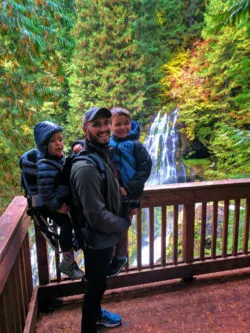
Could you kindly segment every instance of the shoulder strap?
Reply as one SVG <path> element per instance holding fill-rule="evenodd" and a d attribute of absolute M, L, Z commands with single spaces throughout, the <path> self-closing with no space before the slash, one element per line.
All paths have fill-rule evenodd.
<path fill-rule="evenodd" d="M 97 154 L 91 153 L 93 154 L 87 154 L 81 155 L 81 154 L 77 156 L 73 157 L 72 163 L 74 163 L 78 161 L 83 160 L 89 161 L 96 166 L 101 175 L 101 177 L 103 181 L 106 179 L 105 170 L 105 166 L 103 161 Z"/>
<path fill-rule="evenodd" d="M 106 201 L 107 195 L 107 183 L 106 174 L 105 165 L 101 157 L 94 153 L 88 154 L 81 154 L 80 152 L 80 155 L 73 157 L 72 163 L 74 163 L 81 160 L 86 160 L 90 162 L 96 166 L 101 176 L 102 182 L 103 180 L 104 190 L 104 197 Z"/>

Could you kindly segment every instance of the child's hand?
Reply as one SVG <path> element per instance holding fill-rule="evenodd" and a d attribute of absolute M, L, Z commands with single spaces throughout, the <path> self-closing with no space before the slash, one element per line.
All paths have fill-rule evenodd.
<path fill-rule="evenodd" d="M 121 187 L 121 192 L 122 196 L 127 196 L 127 192 L 125 188 Z"/>
<path fill-rule="evenodd" d="M 136 215 L 138 209 L 136 208 L 133 209 L 129 208 L 128 210 L 128 214 L 130 218 L 131 220 L 135 214 Z"/>
<path fill-rule="evenodd" d="M 75 146 L 74 144 L 73 151 L 75 153 L 77 153 L 81 151 L 83 147 L 82 146 L 81 144 L 76 144 Z"/>
<path fill-rule="evenodd" d="M 68 205 L 64 203 L 57 211 L 57 213 L 64 214 L 68 214 L 69 210 L 69 209 Z"/>

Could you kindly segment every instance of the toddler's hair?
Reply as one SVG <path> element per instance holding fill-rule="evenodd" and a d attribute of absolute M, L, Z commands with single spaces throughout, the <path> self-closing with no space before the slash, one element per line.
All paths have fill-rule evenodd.
<path fill-rule="evenodd" d="M 122 107 L 113 107 L 111 110 L 112 116 L 115 115 L 124 115 L 128 117 L 129 118 L 131 117 L 130 112 L 126 109 Z"/>

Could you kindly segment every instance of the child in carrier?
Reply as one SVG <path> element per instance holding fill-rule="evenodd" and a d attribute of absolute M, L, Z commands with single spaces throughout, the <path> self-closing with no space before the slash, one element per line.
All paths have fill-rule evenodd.
<path fill-rule="evenodd" d="M 79 279 L 83 278 L 84 274 L 82 270 L 80 270 L 74 259 L 74 254 L 72 240 L 72 226 L 67 201 L 69 197 L 69 188 L 67 185 L 63 185 L 63 170 L 65 162 L 65 157 L 63 151 L 64 147 L 62 129 L 59 125 L 49 121 L 41 121 L 34 128 L 34 136 L 36 144 L 41 156 L 37 163 L 37 180 L 38 194 L 40 202 L 42 214 L 52 219 L 56 225 L 60 227 L 59 241 L 62 252 L 63 259 L 59 265 L 59 270 L 63 273 L 67 275 L 72 279 Z"/>
<path fill-rule="evenodd" d="M 109 144 L 109 146 L 113 148 L 113 159 L 121 187 L 121 191 L 123 198 L 123 208 L 128 210 L 131 220 L 137 209 L 140 205 L 139 199 L 142 194 L 146 180 L 149 178 L 152 166 L 152 161 L 150 156 L 143 144 L 139 142 L 140 131 L 139 126 L 136 121 L 131 121 L 130 113 L 127 109 L 120 107 L 114 107 L 111 109 L 112 115 L 112 135 Z M 127 262 L 127 247 L 126 232 L 122 236 L 121 241 L 116 245 L 109 272 L 107 277 L 112 277 L 117 276 Z M 76 153 L 80 151 L 83 147 L 80 141 L 76 141 L 73 147 L 73 151 Z"/>

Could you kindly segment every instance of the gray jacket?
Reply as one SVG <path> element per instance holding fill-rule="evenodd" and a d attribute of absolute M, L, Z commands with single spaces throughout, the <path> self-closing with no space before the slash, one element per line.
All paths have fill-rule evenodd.
<path fill-rule="evenodd" d="M 121 217 L 122 205 L 120 187 L 118 182 L 114 174 L 110 160 L 108 150 L 102 149 L 89 143 L 91 153 L 97 153 L 103 160 L 105 168 L 105 181 L 103 181 L 100 172 L 92 162 L 84 160 L 76 161 L 72 166 L 70 179 L 73 205 L 73 216 L 74 226 L 77 236 L 81 238 L 80 243 L 81 247 L 85 246 L 96 249 L 102 249 L 112 247 L 121 238 L 121 233 L 129 227 L 130 223 L 128 216 Z"/>

